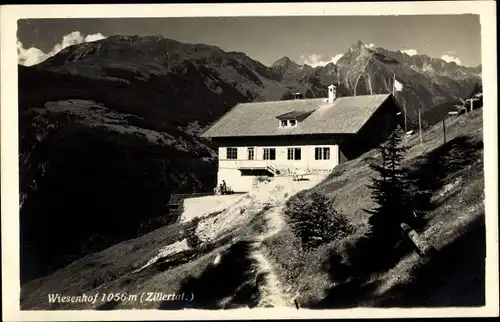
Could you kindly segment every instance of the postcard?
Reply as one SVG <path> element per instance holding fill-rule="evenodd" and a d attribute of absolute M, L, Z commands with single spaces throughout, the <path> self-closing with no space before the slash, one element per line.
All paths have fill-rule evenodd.
<path fill-rule="evenodd" d="M 424 1 L 418 2 L 81 5 L 1 6 L 2 251 L 3 312 L 5 321 L 244 319 L 267 318 L 361 318 L 498 316 L 498 207 L 497 96 L 495 6 L 493 1 Z"/>

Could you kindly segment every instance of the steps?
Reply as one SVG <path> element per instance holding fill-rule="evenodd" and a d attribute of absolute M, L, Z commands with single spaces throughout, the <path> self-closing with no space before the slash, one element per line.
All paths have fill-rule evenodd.
<path fill-rule="evenodd" d="M 267 171 L 271 173 L 274 177 L 275 176 L 278 174 L 278 170 L 272 166 L 268 165 L 266 169 L 267 169 Z"/>

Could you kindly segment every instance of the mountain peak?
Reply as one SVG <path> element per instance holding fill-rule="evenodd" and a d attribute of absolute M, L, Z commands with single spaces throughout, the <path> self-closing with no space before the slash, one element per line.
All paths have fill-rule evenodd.
<path fill-rule="evenodd" d="M 272 65 L 272 67 L 287 67 L 291 65 L 298 65 L 298 64 L 291 60 L 289 57 L 285 56 L 275 61 Z"/>
<path fill-rule="evenodd" d="M 358 41 L 350 46 L 349 49 L 356 50 L 363 49 L 361 48 L 366 48 L 366 45 L 360 40 L 358 40 Z"/>
<path fill-rule="evenodd" d="M 357 42 L 353 44 L 349 47 L 348 52 L 354 52 L 365 53 L 372 52 L 374 48 L 374 45 L 372 44 L 368 45 L 363 42 L 360 40 L 357 41 Z"/>

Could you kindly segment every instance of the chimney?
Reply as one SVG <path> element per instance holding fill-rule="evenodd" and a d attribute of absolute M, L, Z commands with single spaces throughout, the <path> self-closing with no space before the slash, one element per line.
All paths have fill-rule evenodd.
<path fill-rule="evenodd" d="M 336 98 L 336 86 L 332 84 L 328 86 L 328 103 L 333 103 L 333 102 Z"/>

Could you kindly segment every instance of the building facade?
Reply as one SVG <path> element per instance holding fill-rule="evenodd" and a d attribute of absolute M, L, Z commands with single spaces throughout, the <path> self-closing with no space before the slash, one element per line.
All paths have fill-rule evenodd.
<path fill-rule="evenodd" d="M 344 97 L 336 98 L 334 85 L 330 85 L 328 98 L 318 99 L 299 99 L 287 101 L 262 102 L 238 104 L 224 115 L 201 135 L 218 143 L 218 183 L 225 181 L 234 191 L 243 192 L 251 189 L 257 176 L 271 176 L 292 174 L 300 170 L 307 172 L 322 170 L 331 170 L 342 162 L 355 158 L 374 147 L 378 146 L 403 119 L 401 115 L 399 106 L 391 94 Z"/>
<path fill-rule="evenodd" d="M 236 191 L 246 191 L 252 187 L 255 177 L 263 175 L 285 175 L 294 173 L 299 170 L 312 171 L 332 169 L 343 160 L 338 142 L 331 138 L 318 139 L 311 136 L 289 140 L 276 141 L 271 138 L 263 139 L 251 139 L 243 141 L 239 140 L 228 140 L 219 143 L 218 153 L 219 157 L 218 164 L 218 183 L 224 180 Z"/>

